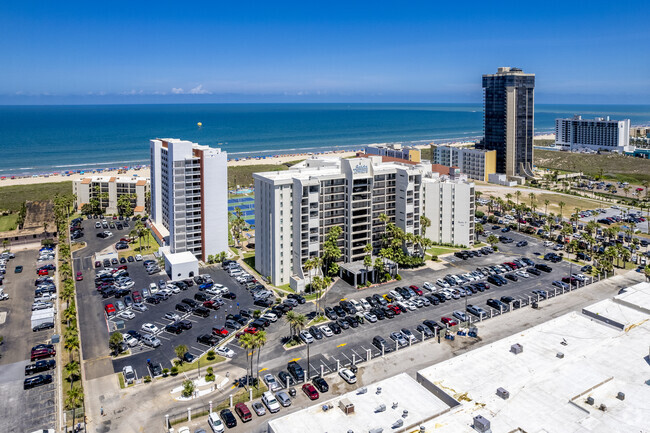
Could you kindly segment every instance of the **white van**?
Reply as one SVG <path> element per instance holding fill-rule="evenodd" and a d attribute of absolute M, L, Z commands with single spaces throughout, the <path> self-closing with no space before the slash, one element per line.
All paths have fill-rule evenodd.
<path fill-rule="evenodd" d="M 271 413 L 275 413 L 279 411 L 280 409 L 280 405 L 274 396 L 270 391 L 268 391 L 263 393 L 262 400 L 263 402 L 267 407 Z"/>

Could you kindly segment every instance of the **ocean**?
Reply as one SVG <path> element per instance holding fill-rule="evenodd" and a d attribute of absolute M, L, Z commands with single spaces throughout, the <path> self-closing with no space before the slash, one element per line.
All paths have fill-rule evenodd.
<path fill-rule="evenodd" d="M 361 149 L 365 144 L 391 142 L 444 142 L 479 139 L 482 135 L 483 123 L 482 104 L 181 104 L 173 105 L 31 106 L 0 106 L 0 175 L 21 174 L 35 174 L 149 164 L 149 139 L 154 138 L 179 138 L 225 149 L 231 158 L 337 150 Z M 585 117 L 610 116 L 614 119 L 630 118 L 633 125 L 650 124 L 650 105 L 548 105 L 538 104 L 535 108 L 535 133 L 553 133 L 555 118 L 579 114 Z"/>

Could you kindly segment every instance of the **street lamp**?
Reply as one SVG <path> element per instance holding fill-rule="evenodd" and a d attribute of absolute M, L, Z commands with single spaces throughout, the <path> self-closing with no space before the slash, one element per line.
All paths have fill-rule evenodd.
<path fill-rule="evenodd" d="M 305 382 L 307 382 L 310 378 L 310 345 L 308 342 L 307 347 L 307 363 L 308 361 L 307 370 L 307 376 Z"/>

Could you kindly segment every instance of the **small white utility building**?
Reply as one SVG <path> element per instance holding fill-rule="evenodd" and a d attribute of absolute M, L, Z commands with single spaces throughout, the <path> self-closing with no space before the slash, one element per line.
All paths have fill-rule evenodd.
<path fill-rule="evenodd" d="M 198 269 L 198 260 L 194 255 L 194 254 L 188 251 L 177 253 L 171 253 L 169 246 L 160 248 L 160 251 L 163 256 L 165 263 L 165 270 L 166 272 L 172 280 L 177 280 L 191 278 L 199 274 Z"/>

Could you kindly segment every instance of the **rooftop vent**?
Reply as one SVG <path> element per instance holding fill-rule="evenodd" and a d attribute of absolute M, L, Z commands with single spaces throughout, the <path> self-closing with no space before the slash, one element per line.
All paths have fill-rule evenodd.
<path fill-rule="evenodd" d="M 363 387 L 361 388 L 357 391 L 357 395 L 359 395 L 367 393 L 367 387 Z"/>
<path fill-rule="evenodd" d="M 505 389 L 501 387 L 499 387 L 496 392 L 497 396 L 498 396 L 505 400 L 509 398 L 509 392 Z"/>
<path fill-rule="evenodd" d="M 408 416 L 408 410 L 403 410 L 402 417 L 403 418 L 409 417 Z"/>
<path fill-rule="evenodd" d="M 511 346 L 510 352 L 515 353 L 513 354 L 518 354 L 523 352 L 523 347 L 521 344 L 517 343 Z"/>
<path fill-rule="evenodd" d="M 599 408 L 599 409 L 604 412 L 608 409 L 607 408 L 605 404 L 601 404 Z"/>
<path fill-rule="evenodd" d="M 479 432 L 483 433 L 487 433 L 491 431 L 490 427 L 490 423 L 487 419 L 480 415 L 478 415 L 473 418 L 473 428 Z"/>
<path fill-rule="evenodd" d="M 370 428 L 369 433 L 381 433 L 383 432 L 383 428 L 379 427 L 371 429 Z"/>
<path fill-rule="evenodd" d="M 393 402 L 392 407 L 392 409 L 396 409 L 399 405 L 399 403 L 397 402 Z"/>
<path fill-rule="evenodd" d="M 380 404 L 379 406 L 375 408 L 375 413 L 382 412 L 386 410 L 386 408 L 385 404 Z"/>
<path fill-rule="evenodd" d="M 381 387 L 377 387 L 376 393 L 377 395 L 381 394 L 382 390 L 382 388 Z"/>
<path fill-rule="evenodd" d="M 592 397 L 588 397 L 586 401 L 587 404 L 592 405 L 594 404 L 594 398 Z"/>
<path fill-rule="evenodd" d="M 403 421 L 402 419 L 398 419 L 395 423 L 393 423 L 391 427 L 394 429 L 398 428 L 403 426 Z"/>
<path fill-rule="evenodd" d="M 625 394 L 622 392 L 618 392 L 618 393 L 616 398 L 620 400 L 624 400 L 625 398 Z"/>
<path fill-rule="evenodd" d="M 562 359 L 564 358 L 564 354 L 561 352 L 557 352 L 556 357 Z"/>

